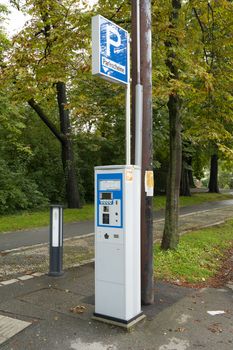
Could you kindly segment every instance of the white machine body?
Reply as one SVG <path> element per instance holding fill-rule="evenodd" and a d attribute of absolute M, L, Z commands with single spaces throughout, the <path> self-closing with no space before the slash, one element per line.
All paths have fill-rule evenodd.
<path fill-rule="evenodd" d="M 126 165 L 124 166 L 104 166 L 95 168 L 95 315 L 99 317 L 107 318 L 127 323 L 141 314 L 141 292 L 140 269 L 140 197 L 141 193 L 140 174 L 140 168 L 132 165 Z"/>

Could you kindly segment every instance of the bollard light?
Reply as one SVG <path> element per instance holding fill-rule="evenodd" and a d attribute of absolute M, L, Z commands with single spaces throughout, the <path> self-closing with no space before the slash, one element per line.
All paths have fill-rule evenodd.
<path fill-rule="evenodd" d="M 50 208 L 50 258 L 49 275 L 52 276 L 61 276 L 63 273 L 62 269 L 63 255 L 63 206 L 61 205 L 51 205 Z"/>

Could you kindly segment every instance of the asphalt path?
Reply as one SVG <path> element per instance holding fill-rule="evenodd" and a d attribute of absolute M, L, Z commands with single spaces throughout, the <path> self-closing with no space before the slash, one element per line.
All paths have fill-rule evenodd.
<path fill-rule="evenodd" d="M 48 243 L 49 239 L 49 227 L 40 227 L 42 228 L 31 229 L 11 232 L 3 234 L 0 234 L 0 251 L 18 248 L 25 246 L 29 246 L 44 243 Z M 94 232 L 94 221 L 85 221 L 83 222 L 78 222 L 68 223 L 64 224 L 64 238 L 69 238 L 81 235 L 89 234 Z M 223 208 L 227 206 L 233 206 L 233 200 L 223 200 L 225 201 L 207 202 L 203 203 L 199 205 L 184 207 L 180 209 L 180 215 L 184 215 L 209 210 Z M 155 221 L 164 218 L 165 210 L 160 210 L 154 213 L 154 217 Z"/>

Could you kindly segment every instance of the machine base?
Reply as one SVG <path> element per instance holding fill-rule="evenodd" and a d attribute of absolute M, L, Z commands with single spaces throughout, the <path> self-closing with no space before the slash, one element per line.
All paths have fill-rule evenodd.
<path fill-rule="evenodd" d="M 140 321 L 144 319 L 146 317 L 141 311 L 141 313 L 129 320 L 128 321 L 112 317 L 96 313 L 94 313 L 92 319 L 95 320 L 109 324 L 121 327 L 126 329 L 130 329 L 132 327 Z"/>

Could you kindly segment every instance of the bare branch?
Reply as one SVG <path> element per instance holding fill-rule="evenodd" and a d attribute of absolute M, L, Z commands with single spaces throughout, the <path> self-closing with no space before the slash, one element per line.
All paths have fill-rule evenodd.
<path fill-rule="evenodd" d="M 41 108 L 35 101 L 32 97 L 28 102 L 28 103 L 33 109 L 44 123 L 50 130 L 59 141 L 63 144 L 66 142 L 66 137 L 63 135 L 65 134 L 60 133 L 55 126 L 48 118 L 44 112 Z"/>
<path fill-rule="evenodd" d="M 193 10 L 198 22 L 201 29 L 202 35 L 202 40 L 204 46 L 205 44 L 205 29 L 203 24 L 200 19 L 196 9 L 193 6 Z M 205 58 L 207 64 L 209 65 L 208 56 L 208 54 L 207 54 L 205 46 L 204 47 L 203 49 Z"/>

